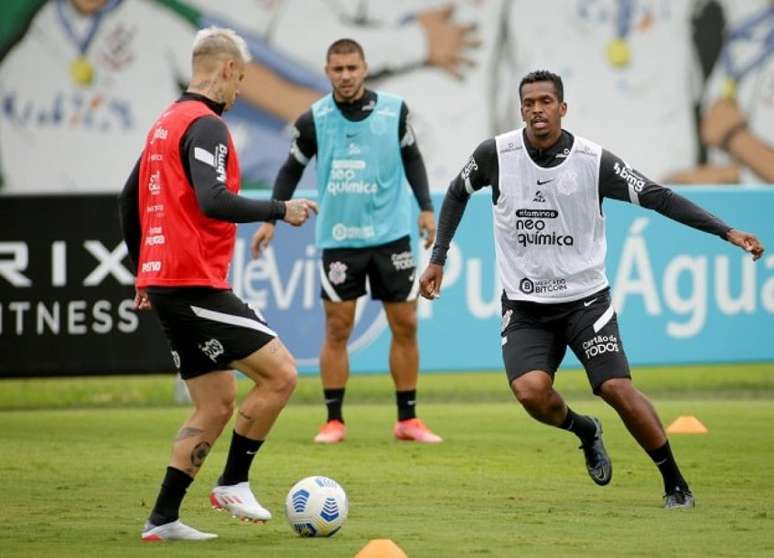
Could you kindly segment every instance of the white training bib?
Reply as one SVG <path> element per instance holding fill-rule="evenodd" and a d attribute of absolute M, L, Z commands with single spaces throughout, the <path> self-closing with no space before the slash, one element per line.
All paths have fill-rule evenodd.
<path fill-rule="evenodd" d="M 494 231 L 497 267 L 504 290 L 508 299 L 548 303 L 568 302 L 581 299 L 609 285 L 605 270 L 606 245 L 604 219 L 601 211 L 598 188 L 602 147 L 576 135 L 572 148 L 564 152 L 565 160 L 552 168 L 541 168 L 531 159 L 523 142 L 523 128 L 496 136 L 499 168 L 499 196 L 493 208 Z"/>

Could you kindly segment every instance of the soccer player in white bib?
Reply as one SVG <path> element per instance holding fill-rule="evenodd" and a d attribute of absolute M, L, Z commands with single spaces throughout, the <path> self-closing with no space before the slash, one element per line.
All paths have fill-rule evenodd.
<path fill-rule="evenodd" d="M 759 258 L 765 249 L 754 235 L 731 228 L 718 218 L 665 187 L 655 183 L 600 146 L 561 128 L 567 110 L 561 77 L 545 70 L 526 74 L 519 86 L 521 116 L 526 126 L 483 141 L 449 187 L 440 213 L 437 235 L 431 259 L 420 280 L 420 293 L 430 300 L 439 296 L 447 250 L 472 192 L 491 185 L 497 267 L 502 286 L 502 352 L 508 379 L 514 394 L 529 414 L 538 421 L 573 432 L 580 439 L 589 475 L 598 486 L 610 483 L 613 467 L 602 440 L 602 426 L 597 418 L 575 414 L 553 387 L 554 375 L 569 345 L 584 367 L 593 391 L 615 409 L 634 438 L 653 460 L 663 477 L 666 509 L 693 508 L 694 496 L 677 465 L 658 415 L 649 400 L 633 386 L 609 292 L 609 284 L 605 271 L 606 238 L 602 201 L 606 197 L 647 207 L 681 223 L 719 236 Z"/>

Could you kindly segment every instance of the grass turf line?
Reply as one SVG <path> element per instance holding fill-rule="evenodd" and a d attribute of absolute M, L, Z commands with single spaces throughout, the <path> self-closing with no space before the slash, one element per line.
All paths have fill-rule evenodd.
<path fill-rule="evenodd" d="M 170 375 L 146 376 L 99 376 L 93 377 L 10 379 L 0 381 L 0 410 L 60 408 L 156 407 L 174 405 L 174 378 Z M 635 368 L 632 373 L 636 386 L 655 399 L 749 398 L 753 399 L 774 398 L 774 363 Z M 461 373 L 425 373 L 421 375 L 418 394 L 420 402 L 509 402 L 513 400 L 502 370 Z M 366 403 L 391 403 L 395 398 L 389 374 L 385 374 L 353 375 L 347 389 L 347 401 Z M 577 370 L 560 370 L 557 374 L 557 386 L 569 400 L 593 400 L 584 372 Z M 321 405 L 322 391 L 318 375 L 303 375 L 289 404 L 294 405 L 312 404 Z M 243 381 L 238 383 L 241 395 L 249 388 L 251 382 Z"/>
<path fill-rule="evenodd" d="M 769 472 L 774 456 L 768 425 L 774 418 L 774 372 L 772 365 L 753 365 L 636 369 L 635 383 L 652 397 L 666 424 L 681 414 L 694 414 L 711 429 L 707 436 L 672 436 L 674 450 L 697 495 L 698 509 L 675 514 L 660 510 L 660 477 L 609 407 L 590 396 L 582 372 L 560 372 L 556 383 L 576 410 L 602 417 L 615 472 L 612 485 L 599 489 L 587 478 L 575 437 L 531 421 L 513 400 L 501 373 L 425 374 L 421 379 L 419 412 L 447 441 L 437 447 L 394 442 L 390 433 L 395 412 L 391 382 L 386 375 L 354 376 L 349 387 L 345 412 L 349 427 L 348 442 L 332 448 L 309 443 L 324 415 L 318 378 L 305 377 L 254 465 L 252 479 L 260 499 L 276 516 L 266 527 L 242 525 L 209 510 L 206 496 L 225 459 L 227 435 L 215 447 L 185 503 L 182 518 L 194 526 L 219 533 L 222 538 L 206 545 L 207 556 L 352 556 L 371 538 L 392 538 L 412 557 L 465 556 L 720 556 L 725 555 L 766 556 L 774 553 L 774 491 Z M 151 546 L 139 543 L 139 530 L 155 498 L 172 437 L 189 410 L 172 404 L 171 376 L 5 381 L 0 384 L 0 406 L 13 412 L 0 412 L 0 476 L 4 482 L 4 505 L 0 507 L 0 546 L 3 556 L 199 556 L 202 546 L 192 543 Z M 285 522 L 282 510 L 285 493 L 298 478 L 323 473 L 341 481 L 353 502 L 350 517 L 342 532 L 331 540 L 296 539 Z"/>
<path fill-rule="evenodd" d="M 533 422 L 515 403 L 420 403 L 420 415 L 447 440 L 442 445 L 423 446 L 393 441 L 390 431 L 395 412 L 393 404 L 350 404 L 345 409 L 350 434 L 346 443 L 332 447 L 311 444 L 323 410 L 298 404 L 286 409 L 254 464 L 251 478 L 259 498 L 274 514 L 274 520 L 263 526 L 246 525 L 208 509 L 207 492 L 223 466 L 227 437 L 218 442 L 184 503 L 182 519 L 195 527 L 220 534 L 221 539 L 206 543 L 142 544 L 138 533 L 156 494 L 173 435 L 187 413 L 187 408 L 47 410 L 0 413 L 0 478 L 4 479 L 3 504 L 0 508 L 0 546 L 3 557 L 50 556 L 192 556 L 351 557 L 372 538 L 392 538 L 411 558 L 473 556 L 769 556 L 774 554 L 774 489 L 769 478 L 774 455 L 769 426 L 774 419 L 771 400 L 656 400 L 656 405 L 666 423 L 681 414 L 695 414 L 710 428 L 708 435 L 671 437 L 673 448 L 697 495 L 698 508 L 688 512 L 666 512 L 660 508 L 661 486 L 657 470 L 632 440 L 613 411 L 600 402 L 587 400 L 573 407 L 601 417 L 614 466 L 613 484 L 600 489 L 588 477 L 574 436 Z M 299 539 L 288 528 L 282 512 L 285 493 L 296 480 L 311 474 L 326 474 L 344 484 L 351 501 L 350 517 L 341 532 L 331 539 Z"/>

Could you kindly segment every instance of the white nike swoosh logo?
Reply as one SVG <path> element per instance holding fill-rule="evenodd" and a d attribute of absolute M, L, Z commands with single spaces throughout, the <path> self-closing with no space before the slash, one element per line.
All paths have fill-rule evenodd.
<path fill-rule="evenodd" d="M 596 298 L 589 301 L 586 301 L 583 303 L 585 308 L 586 307 L 587 307 L 594 303 L 597 299 L 598 298 Z"/>
<path fill-rule="evenodd" d="M 256 451 L 246 451 L 246 454 L 249 455 L 254 455 L 258 452 Z"/>

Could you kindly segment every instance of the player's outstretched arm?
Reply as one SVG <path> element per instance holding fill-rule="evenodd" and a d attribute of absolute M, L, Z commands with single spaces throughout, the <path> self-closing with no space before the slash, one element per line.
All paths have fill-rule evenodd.
<path fill-rule="evenodd" d="M 759 259 L 763 255 L 765 248 L 758 238 L 753 234 L 735 229 L 730 229 L 726 235 L 726 239 L 731 243 L 741 248 L 752 255 L 754 261 Z"/>
<path fill-rule="evenodd" d="M 750 242 L 750 235 L 744 239 L 737 235 L 729 236 L 733 229 L 717 216 L 711 213 L 674 191 L 652 181 L 643 174 L 627 165 L 624 161 L 606 150 L 603 150 L 600 165 L 599 190 L 600 196 L 629 202 L 655 211 L 668 218 L 688 226 L 730 241 L 749 251 L 744 242 L 748 242 L 750 249 L 756 246 Z"/>

